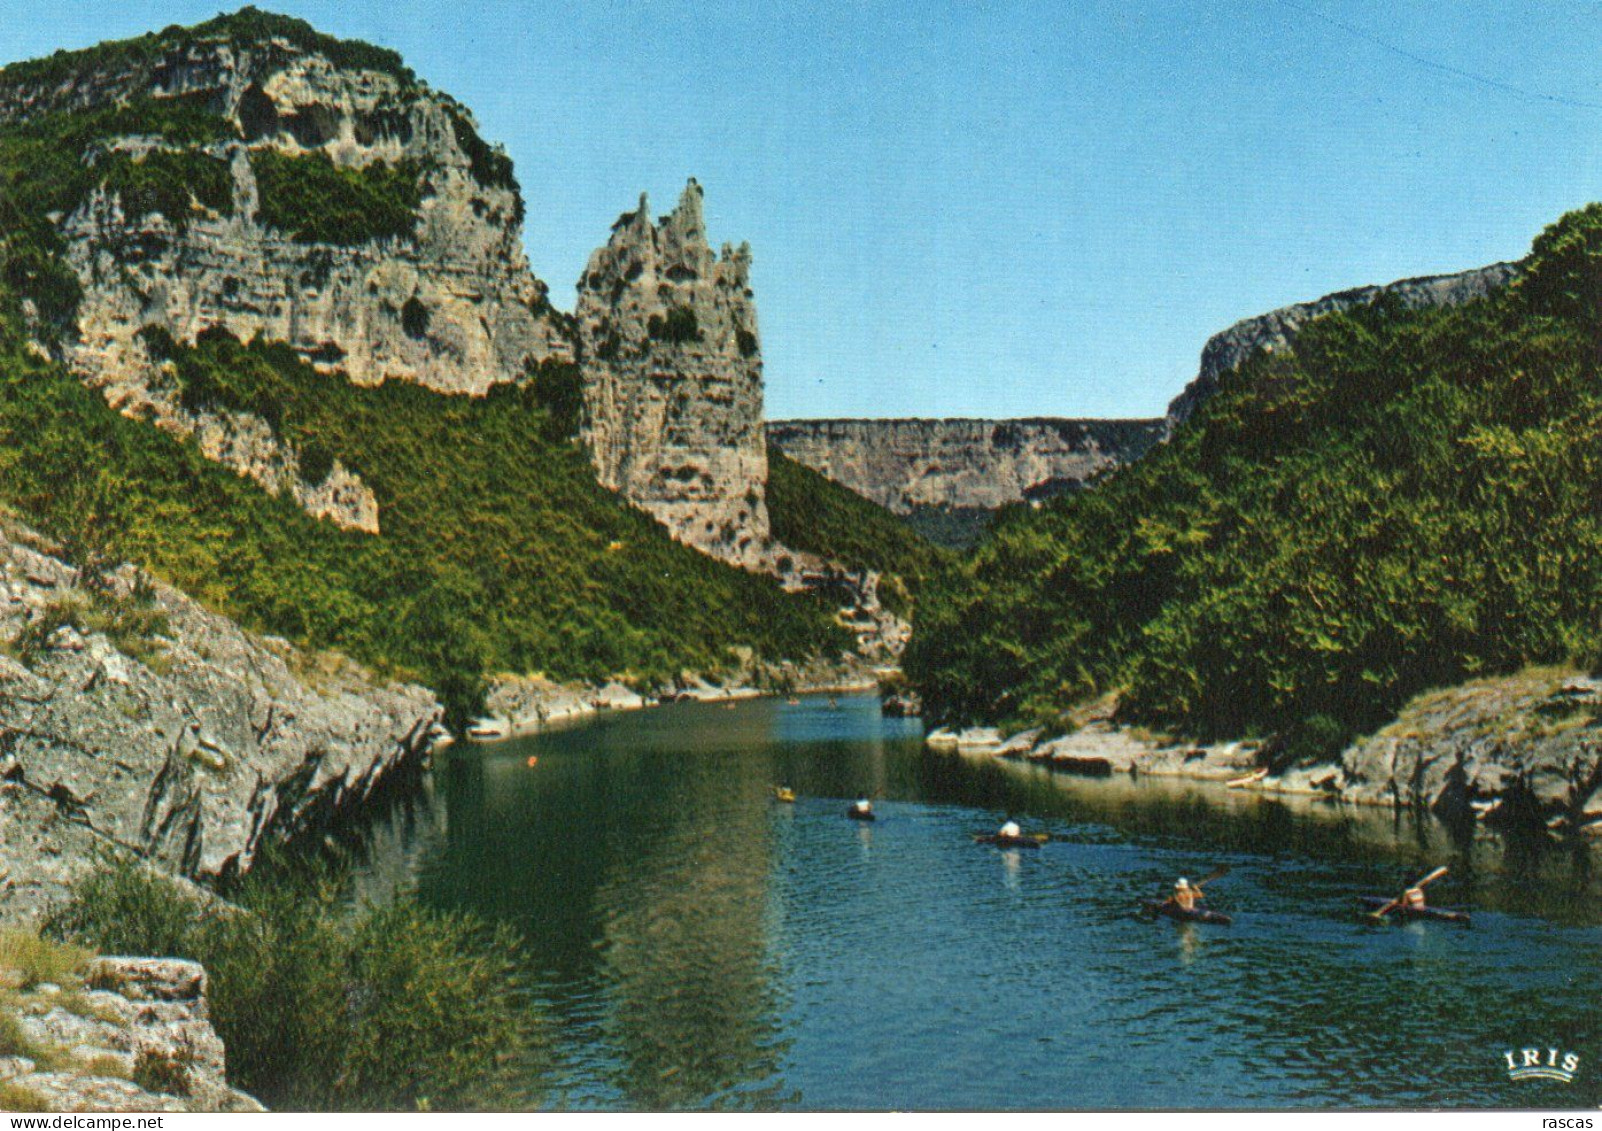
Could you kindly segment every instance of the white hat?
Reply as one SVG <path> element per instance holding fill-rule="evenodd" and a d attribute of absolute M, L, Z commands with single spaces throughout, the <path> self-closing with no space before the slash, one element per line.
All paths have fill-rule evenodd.
<path fill-rule="evenodd" d="M 1188 887 L 1188 880 L 1181 876 L 1176 882 L 1176 887 Z"/>

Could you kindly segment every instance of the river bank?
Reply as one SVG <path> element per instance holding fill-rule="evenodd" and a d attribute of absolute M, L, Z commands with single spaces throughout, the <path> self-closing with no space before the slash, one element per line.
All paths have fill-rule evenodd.
<path fill-rule="evenodd" d="M 1427 813 L 1451 824 L 1480 825 L 1503 832 L 1602 836 L 1602 679 L 1573 667 L 1545 667 L 1479 680 L 1418 695 L 1387 725 L 1324 758 L 1296 758 L 1278 738 L 1196 743 L 1116 722 L 1116 700 L 1108 698 L 1083 711 L 1076 730 L 1056 736 L 1039 729 L 1007 735 L 994 728 L 935 729 L 924 740 L 931 749 L 1037 763 L 1062 772 L 1092 777 L 1170 777 L 1222 784 L 1230 788 Z"/>
<path fill-rule="evenodd" d="M 1319 1106 L 1335 1093 L 1357 1106 L 1561 1103 L 1595 1096 L 1592 1079 L 1543 1093 L 1505 1078 L 1499 1052 L 1519 1036 L 1486 1001 L 1519 1001 L 1518 1025 L 1535 1025 L 1582 1051 L 1595 1045 L 1594 1027 L 1572 1010 L 1595 980 L 1597 875 L 1576 852 L 1524 852 L 1497 838 L 1456 839 L 1434 819 L 1167 777 L 1074 778 L 1028 762 L 929 753 L 919 722 L 885 717 L 875 695 L 696 703 L 604 716 L 593 725 L 460 750 L 432 774 L 430 808 L 395 813 L 375 838 L 357 889 L 363 897 L 410 887 L 427 905 L 511 923 L 529 939 L 529 976 L 553 1053 L 520 1102 L 543 1109 L 936 1107 Z M 1475 929 L 1362 925 L 1359 897 L 1385 893 L 1443 863 L 1452 871 L 1430 890 L 1433 903 L 1474 909 Z M 1228 863 L 1231 873 L 1210 887 L 1212 903 L 1236 919 L 1228 929 L 1134 920 L 1139 901 Z M 1009 817 L 1053 839 L 1036 852 L 1004 851 L 973 841 Z M 1432 1008 L 1397 1011 L 1395 1024 L 1375 1032 L 1375 1012 L 1423 991 Z M 850 797 L 877 796 L 871 826 L 842 816 Z M 572 836 L 573 813 L 591 815 L 596 836 Z M 773 784 L 794 788 L 795 804 L 774 802 Z M 1176 1005 L 1176 980 L 1196 988 Z"/>
<path fill-rule="evenodd" d="M 816 660 L 800 664 L 787 661 L 776 664 L 759 663 L 746 656 L 735 672 L 716 677 L 686 673 L 668 685 L 640 690 L 614 679 L 603 684 L 553 681 L 542 676 L 497 676 L 485 697 L 485 714 L 469 723 L 464 736 L 474 742 L 498 742 L 589 722 L 606 714 L 635 711 L 680 702 L 732 704 L 765 696 L 788 697 L 805 694 L 852 694 L 877 691 L 884 680 L 900 676 L 898 669 L 884 667 L 855 654 L 844 654 L 837 660 Z"/>

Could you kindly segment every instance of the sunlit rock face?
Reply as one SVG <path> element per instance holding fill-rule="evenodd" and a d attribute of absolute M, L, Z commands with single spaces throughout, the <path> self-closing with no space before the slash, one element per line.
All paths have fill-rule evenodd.
<path fill-rule="evenodd" d="M 594 253 L 579 284 L 575 318 L 581 350 L 587 423 L 585 435 L 601 482 L 660 520 L 678 539 L 722 560 L 758 569 L 769 555 L 770 528 L 765 499 L 767 460 L 762 428 L 763 376 L 747 245 L 714 254 L 705 236 L 701 187 L 691 180 L 673 213 L 654 223 L 644 196 L 637 211 L 620 217 L 607 244 Z"/>
<path fill-rule="evenodd" d="M 412 381 L 442 392 L 475 393 L 517 379 L 543 358 L 571 356 L 561 316 L 549 307 L 546 286 L 531 274 L 522 247 L 523 204 L 507 157 L 481 139 L 468 110 L 418 81 L 395 60 L 368 59 L 337 41 L 271 34 L 244 37 L 224 19 L 214 31 L 178 29 L 112 49 L 0 69 L 0 124 L 78 122 L 84 131 L 84 164 L 176 156 L 209 160 L 225 174 L 221 194 L 195 191 L 187 211 L 161 207 L 97 187 L 67 214 L 53 216 L 81 290 L 75 331 L 60 346 L 67 363 L 118 408 L 194 440 L 209 457 L 343 526 L 373 532 L 381 523 L 373 495 L 355 474 L 339 465 L 314 481 L 301 472 L 300 455 L 250 413 L 186 409 L 139 333 L 157 326 L 183 345 L 210 331 L 285 343 L 331 378 L 369 386 L 388 380 Z M 410 196 L 392 230 L 374 238 L 330 219 L 337 207 L 312 205 L 274 227 L 258 171 L 263 154 L 328 162 L 339 172 L 376 171 L 406 179 Z M 128 133 L 165 106 L 200 111 L 218 125 L 203 138 Z M 323 220 L 316 234 L 282 229 L 304 219 Z"/>
<path fill-rule="evenodd" d="M 1288 349 L 1303 326 L 1317 317 L 1369 304 L 1382 297 L 1389 297 L 1409 309 L 1460 305 L 1506 287 L 1518 274 L 1517 264 L 1497 263 L 1489 266 L 1454 274 L 1405 279 L 1384 285 L 1368 285 L 1330 294 L 1313 301 L 1296 304 L 1242 320 L 1210 338 L 1203 349 L 1198 375 L 1168 406 L 1169 429 L 1185 423 L 1218 388 L 1220 378 L 1257 353 Z"/>
<path fill-rule="evenodd" d="M 521 375 L 526 363 L 568 351 L 542 283 L 532 275 L 521 248 L 521 197 L 505 156 L 479 139 L 470 113 L 448 96 L 394 74 L 342 66 L 286 40 L 270 39 L 244 48 L 226 41 L 187 43 L 116 73 L 85 76 L 65 90 L 45 92 L 0 81 L 0 120 L 31 118 L 64 106 L 81 113 L 137 98 L 179 98 L 203 103 L 235 126 L 238 137 L 185 147 L 138 136 L 105 138 L 97 146 L 137 154 L 156 148 L 192 149 L 229 162 L 234 179 L 231 214 L 197 207 L 181 228 L 159 214 L 131 215 L 127 202 L 96 193 L 61 224 L 85 293 L 80 306 L 78 362 L 113 379 L 129 341 L 143 325 L 158 323 L 184 342 L 210 327 L 223 327 L 245 341 L 257 335 L 291 344 L 307 358 L 362 385 L 403 378 L 443 391 L 478 392 Z M 248 156 L 261 149 L 326 157 L 340 169 L 413 162 L 426 179 L 414 229 L 395 237 L 358 243 L 304 243 L 261 222 L 259 188 Z"/>
<path fill-rule="evenodd" d="M 994 509 L 1084 486 L 1101 474 L 1141 456 L 1162 436 L 1162 420 L 1082 420 L 1041 418 L 1012 420 L 944 419 L 861 419 L 773 421 L 766 426 L 768 441 L 787 455 L 898 514 L 909 514 L 921 507 Z"/>

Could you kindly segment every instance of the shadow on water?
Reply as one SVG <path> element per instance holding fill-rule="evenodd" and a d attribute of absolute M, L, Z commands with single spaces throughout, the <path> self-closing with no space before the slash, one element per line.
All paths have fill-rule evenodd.
<path fill-rule="evenodd" d="M 375 899 L 413 885 L 425 901 L 506 921 L 527 935 L 541 1015 L 550 1018 L 551 1078 L 530 1082 L 529 1100 L 566 1107 L 872 1108 L 1407 1105 L 1484 1106 L 1573 1105 L 1602 1099 L 1593 1074 L 1568 1085 L 1507 1081 L 1500 1054 L 1530 1042 L 1555 1043 L 1602 1063 L 1602 1033 L 1589 1017 L 1602 989 L 1597 881 L 1585 852 L 1513 851 L 1379 812 L 1233 793 L 1181 781 L 1075 780 L 1035 767 L 924 751 L 917 722 L 881 718 L 875 699 L 674 706 L 499 745 L 457 749 L 436 774 L 429 797 L 372 829 L 361 890 Z M 1393 892 L 1408 877 L 1444 861 L 1453 865 L 1436 898 L 1476 906 L 1476 926 L 1363 927 L 1353 913 L 1356 894 Z M 1133 920 L 1135 899 L 1223 862 L 1234 868 L 1212 898 L 1237 917 L 1232 929 Z M 1010 814 L 1055 836 L 1041 851 L 998 851 L 970 840 Z M 844 820 L 848 799 L 877 794 L 875 825 Z M 773 802 L 776 783 L 798 791 L 796 805 Z"/>

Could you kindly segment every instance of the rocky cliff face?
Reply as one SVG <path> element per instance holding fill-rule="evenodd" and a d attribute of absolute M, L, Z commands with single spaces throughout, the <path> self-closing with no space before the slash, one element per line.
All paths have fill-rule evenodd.
<path fill-rule="evenodd" d="M 770 527 L 765 500 L 767 468 L 762 426 L 762 365 L 746 245 L 714 254 L 705 236 L 701 187 L 691 180 L 673 213 L 654 223 L 643 195 L 638 210 L 619 219 L 608 243 L 593 254 L 579 285 L 575 316 L 581 352 L 587 422 L 585 433 L 601 482 L 659 519 L 678 539 L 724 561 L 760 568 L 769 556 Z"/>
<path fill-rule="evenodd" d="M 1518 274 L 1517 264 L 1499 263 L 1462 273 L 1406 279 L 1384 285 L 1369 285 L 1331 294 L 1310 302 L 1296 304 L 1240 321 L 1209 339 L 1203 350 L 1198 375 L 1169 405 L 1167 417 L 1170 429 L 1183 423 L 1218 389 L 1219 379 L 1261 350 L 1272 351 L 1289 347 L 1302 327 L 1317 317 L 1371 303 L 1381 296 L 1393 297 L 1409 308 L 1459 305 L 1507 286 Z"/>
<path fill-rule="evenodd" d="M 187 38 L 114 70 L 100 69 L 50 89 L 0 70 L 0 122 L 67 108 L 82 112 L 139 99 L 182 100 L 223 116 L 234 136 L 181 148 L 227 161 L 232 181 L 230 207 L 196 210 L 180 222 L 156 212 L 134 213 L 128 201 L 99 191 L 61 224 L 86 295 L 80 306 L 78 363 L 111 379 L 137 329 L 161 324 L 182 342 L 215 325 L 247 340 L 257 335 L 290 343 L 312 362 L 341 370 L 359 385 L 408 379 L 442 391 L 476 392 L 520 376 L 526 364 L 568 349 L 546 300 L 546 287 L 530 273 L 521 245 L 522 204 L 506 157 L 480 140 L 469 112 L 448 97 L 401 75 L 335 63 L 324 54 L 280 36 L 246 43 Z M 306 239 L 266 224 L 254 157 L 264 150 L 328 158 L 337 169 L 414 166 L 424 182 L 413 225 L 391 237 L 355 242 Z M 142 154 L 175 147 L 156 138 L 115 136 L 98 142 L 103 151 Z"/>
<path fill-rule="evenodd" d="M 32 1055 L 0 1057 L 0 1109 L 81 1112 L 261 1112 L 261 1103 L 228 1085 L 225 1072 L 225 1049 L 209 1018 L 206 971 L 196 963 L 179 959 L 114 957 L 94 960 L 80 985 L 17 986 L 8 984 L 8 971 L 0 970 L 0 989 L 11 991 L 4 1008 L 14 1011 L 16 1026 Z"/>
<path fill-rule="evenodd" d="M 26 921 L 56 901 L 98 845 L 121 845 L 168 873 L 209 878 L 246 869 L 266 842 L 303 835 L 362 805 L 383 785 L 421 769 L 442 711 L 431 694 L 418 687 L 383 683 L 345 660 L 305 655 L 282 642 L 256 638 L 177 592 L 128 568 L 89 575 L 50 555 L 26 532 L 12 531 L 0 542 L 0 862 L 0 920 Z"/>
<path fill-rule="evenodd" d="M 1511 676 L 1489 678 L 1420 696 L 1405 706 L 1394 722 L 1343 751 L 1334 788 L 1350 799 L 1424 809 L 1450 820 L 1482 820 L 1491 825 L 1515 829 L 1550 829 L 1595 836 L 1602 833 L 1602 680 L 1577 671 L 1538 669 Z"/>
<path fill-rule="evenodd" d="M 482 141 L 468 110 L 413 78 L 389 53 L 319 37 L 303 24 L 248 11 L 209 24 L 0 70 L 0 124 L 44 130 L 70 112 L 88 169 L 159 170 L 145 178 L 108 176 L 56 222 L 82 293 L 66 360 L 115 404 L 198 441 L 207 454 L 345 526 L 372 531 L 380 522 L 370 491 L 342 466 L 314 483 L 301 476 L 299 456 L 248 413 L 185 411 L 138 334 L 155 325 L 183 344 L 214 328 L 288 343 L 311 363 L 360 384 L 407 379 L 440 391 L 476 393 L 520 377 L 540 359 L 570 355 L 560 321 L 521 251 L 522 203 L 505 154 Z M 161 168 L 176 168 L 188 205 L 174 207 Z M 295 196 L 316 172 L 320 188 L 310 197 Z"/>
<path fill-rule="evenodd" d="M 912 419 L 892 420 L 795 420 L 768 423 L 767 441 L 788 456 L 900 515 L 922 507 L 991 509 L 1081 486 L 1097 475 L 1142 456 L 1163 434 L 1162 420 L 1072 420 L 1043 418 L 1015 420 Z"/>

